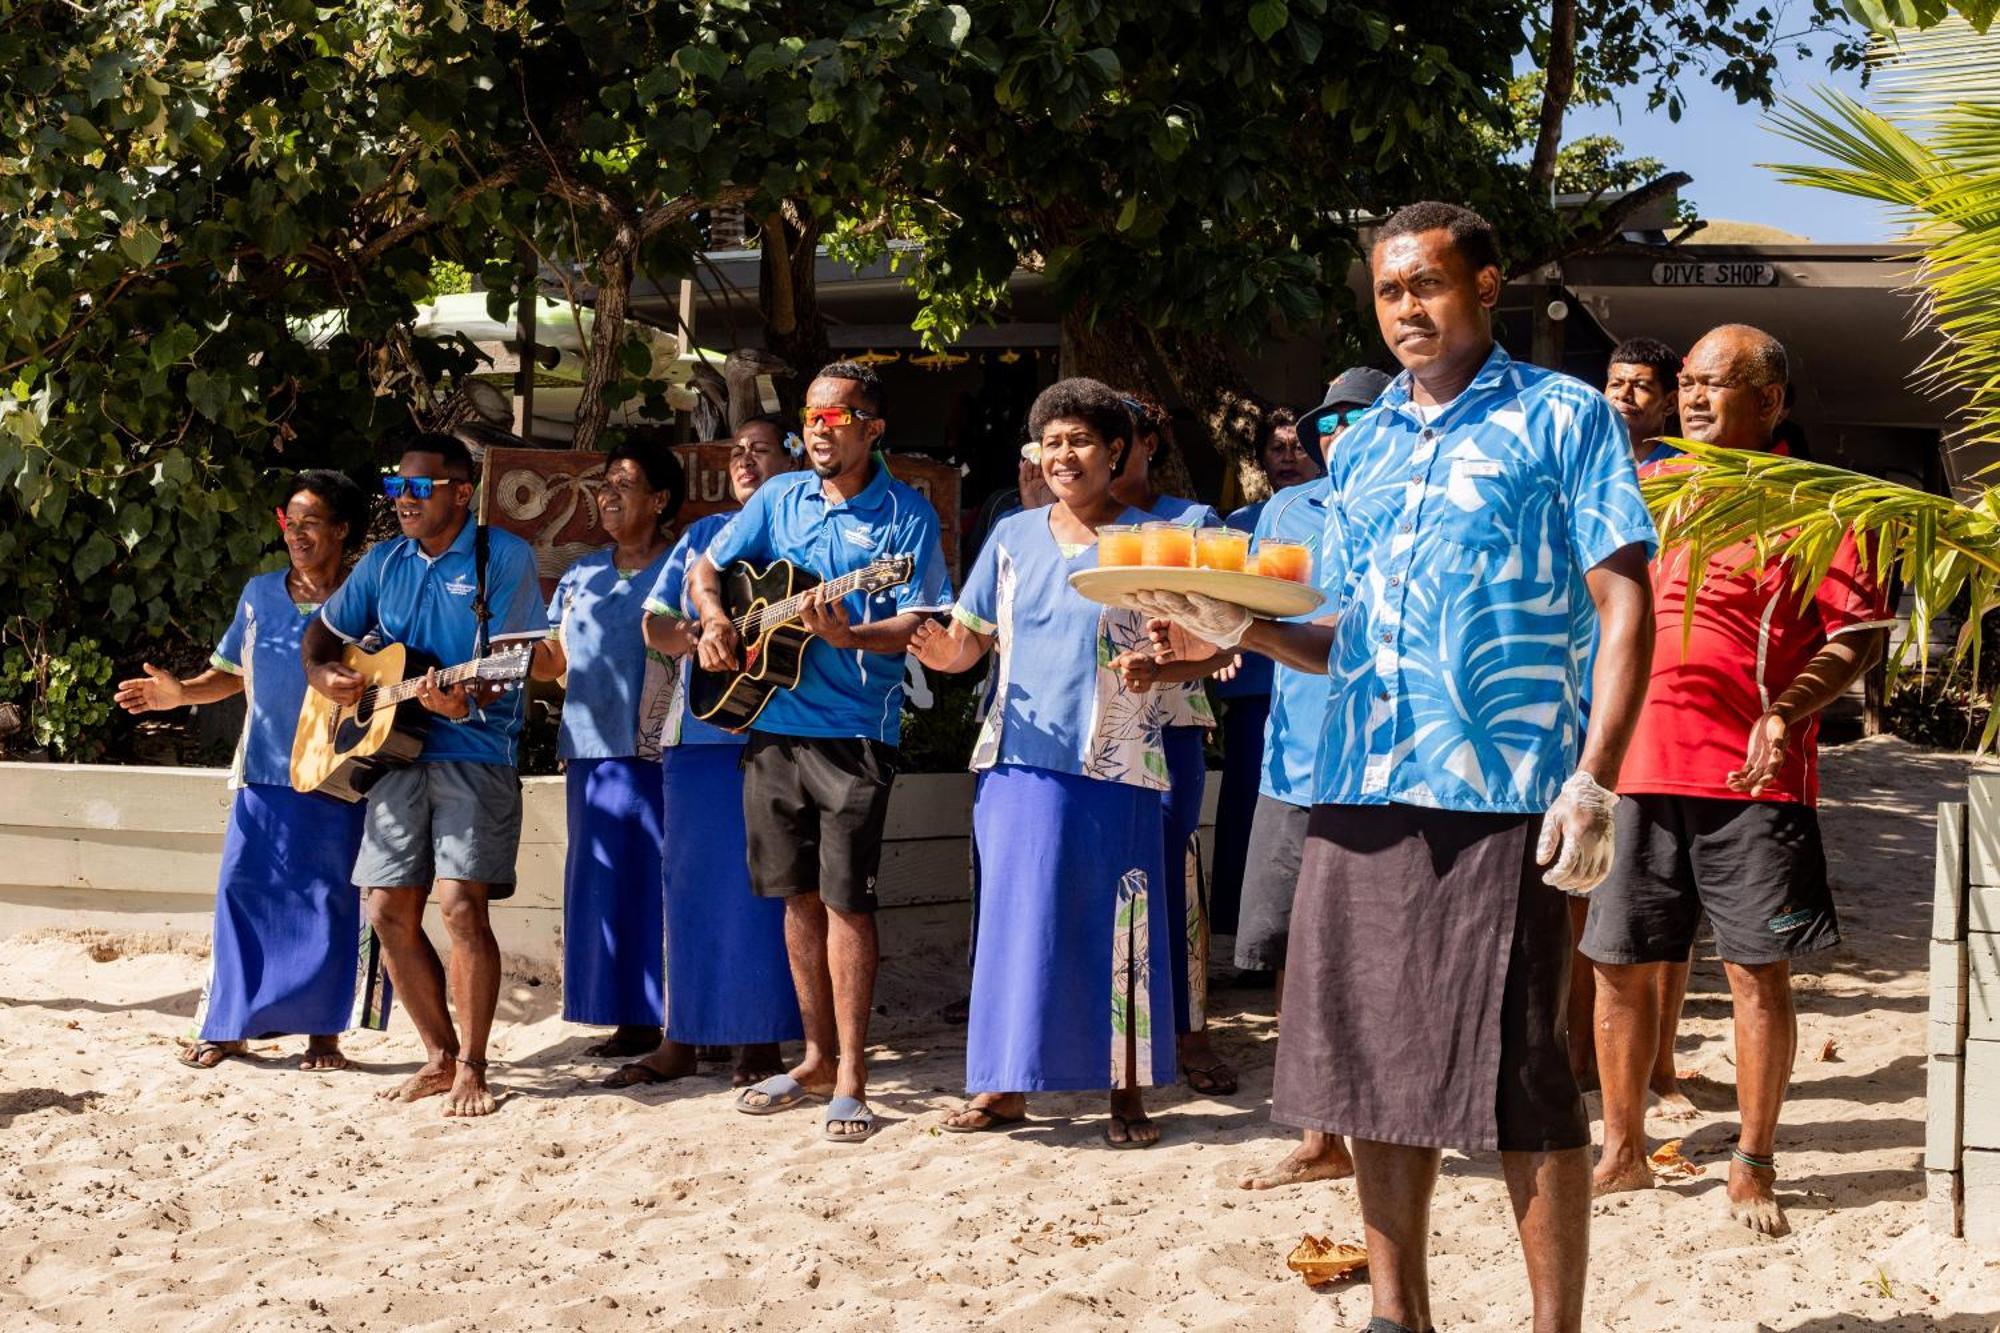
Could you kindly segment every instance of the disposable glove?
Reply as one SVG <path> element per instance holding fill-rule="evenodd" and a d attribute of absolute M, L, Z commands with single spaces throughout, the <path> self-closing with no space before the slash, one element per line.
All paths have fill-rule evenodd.
<path fill-rule="evenodd" d="M 1188 634 L 1222 649 L 1233 649 L 1254 621 L 1252 614 L 1242 607 L 1197 593 L 1180 593 L 1162 590 L 1143 590 L 1129 594 L 1134 605 L 1153 616 L 1170 621 Z"/>
<path fill-rule="evenodd" d="M 1545 815 L 1537 847 L 1537 863 L 1551 868 L 1544 875 L 1544 883 L 1568 893 L 1583 896 L 1598 886 L 1609 872 L 1613 860 L 1616 794 L 1600 786 L 1588 772 L 1578 771 L 1567 780 L 1555 801 Z"/>

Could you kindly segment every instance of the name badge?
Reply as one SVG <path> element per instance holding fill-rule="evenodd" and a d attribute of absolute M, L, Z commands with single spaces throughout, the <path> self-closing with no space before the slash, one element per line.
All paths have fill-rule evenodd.
<path fill-rule="evenodd" d="M 1488 459 L 1459 459 L 1453 461 L 1453 469 L 1456 474 L 1470 478 L 1488 478 L 1500 475 L 1502 468 L 1500 461 Z"/>

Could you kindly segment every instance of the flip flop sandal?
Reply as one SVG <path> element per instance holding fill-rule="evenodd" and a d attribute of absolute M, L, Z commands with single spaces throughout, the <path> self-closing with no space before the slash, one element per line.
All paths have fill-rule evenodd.
<path fill-rule="evenodd" d="M 1113 1149 L 1126 1150 L 1144 1149 L 1154 1147 L 1159 1141 L 1157 1137 L 1151 1140 L 1138 1140 L 1130 1137 L 1131 1130 L 1136 1126 L 1153 1124 L 1149 1117 L 1139 1117 L 1133 1119 L 1112 1115 L 1104 1131 L 1105 1142 Z M 1123 1126 L 1128 1136 L 1124 1140 L 1114 1139 L 1111 1132 L 1113 1126 Z"/>
<path fill-rule="evenodd" d="M 1204 1096 L 1233 1096 L 1239 1089 L 1239 1083 L 1234 1071 L 1224 1062 L 1219 1060 L 1208 1066 L 1184 1066 L 1183 1077 L 1192 1090 Z"/>
<path fill-rule="evenodd" d="M 618 1089 L 672 1082 L 681 1076 L 665 1074 L 642 1062 L 633 1062 L 619 1066 L 612 1074 L 601 1080 L 599 1086 Z"/>
<path fill-rule="evenodd" d="M 183 1047 L 178 1057 L 179 1062 L 191 1068 L 212 1069 L 225 1060 L 241 1054 L 220 1043 L 205 1041 L 199 1041 Z M 214 1058 L 206 1060 L 202 1057 L 214 1053 Z"/>
<path fill-rule="evenodd" d="M 760 1116 L 775 1114 L 826 1096 L 806 1089 L 788 1074 L 779 1074 L 739 1091 L 735 1099 L 735 1108 L 741 1113 Z M 766 1100 L 763 1105 L 752 1104 L 745 1099 L 753 1092 L 762 1095 Z"/>
<path fill-rule="evenodd" d="M 858 1099 L 846 1096 L 836 1096 L 831 1100 L 822 1121 L 822 1137 L 831 1142 L 846 1143 L 857 1143 L 871 1138 L 876 1129 L 876 1116 L 868 1106 Z M 858 1133 L 836 1133 L 832 1125 L 844 1122 L 859 1123 L 865 1127 Z"/>
<path fill-rule="evenodd" d="M 973 1125 L 952 1124 L 949 1119 L 940 1122 L 939 1128 L 944 1132 L 958 1134 L 974 1134 L 1008 1130 L 1026 1123 L 1029 1118 L 1025 1115 L 1004 1115 L 983 1107 L 967 1106 L 952 1114 L 975 1114 L 985 1117 L 984 1123 Z"/>

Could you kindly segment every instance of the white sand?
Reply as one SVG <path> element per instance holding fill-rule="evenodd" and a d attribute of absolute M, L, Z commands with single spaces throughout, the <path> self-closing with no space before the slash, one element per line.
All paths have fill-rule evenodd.
<path fill-rule="evenodd" d="M 887 1126 L 867 1147 L 822 1144 L 812 1111 L 755 1120 L 732 1112 L 720 1078 L 628 1093 L 597 1092 L 582 1081 L 607 1067 L 578 1056 L 588 1036 L 559 1021 L 554 986 L 508 979 L 496 1044 L 496 1082 L 511 1095 L 490 1120 L 444 1121 L 434 1102 L 387 1108 L 370 1097 L 418 1060 L 407 1025 L 349 1042 L 365 1072 L 297 1073 L 295 1039 L 203 1075 L 172 1061 L 205 967 L 193 951 L 43 937 L 0 942 L 0 1318 L 7 1328 L 241 1329 L 790 1328 L 1358 1328 L 1367 1321 L 1365 1284 L 1312 1293 L 1282 1267 L 1302 1231 L 1359 1238 L 1351 1184 L 1252 1195 L 1233 1188 L 1238 1172 L 1286 1150 L 1265 1114 L 1275 1033 L 1264 992 L 1222 992 L 1219 1048 L 1246 1071 L 1241 1096 L 1216 1101 L 1169 1089 L 1155 1100 L 1166 1141 L 1145 1154 L 1104 1149 L 1098 1098 L 1042 1097 L 1035 1126 L 1012 1137 L 939 1135 L 935 1122 L 957 1099 L 963 1034 L 933 1016 L 959 985 L 951 950 L 888 961 L 873 1099 Z M 1708 1114 L 1687 1135 L 1703 1178 L 1596 1206 L 1588 1324 L 1632 1330 L 1990 1330 L 2000 1323 L 2000 1259 L 1930 1234 L 1922 1220 L 1925 967 L 1933 803 L 1962 791 L 1963 761 L 1879 740 L 1828 753 L 1826 823 L 1848 940 L 1801 977 L 1802 1053 L 1781 1139 L 1781 1193 L 1797 1230 L 1782 1241 L 1757 1240 L 1724 1220 L 1721 1176 L 1734 1122 Z M 1439 1325 L 1452 1330 L 1526 1328 L 1527 1295 L 1495 1158 L 1448 1156 L 1436 1203 L 1432 1270 Z M 1679 1063 L 1730 1080 L 1726 1001 L 1713 963 L 1697 969 Z"/>

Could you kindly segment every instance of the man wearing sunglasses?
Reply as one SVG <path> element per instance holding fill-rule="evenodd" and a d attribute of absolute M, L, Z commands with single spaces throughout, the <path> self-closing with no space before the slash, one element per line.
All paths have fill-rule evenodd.
<path fill-rule="evenodd" d="M 497 1001 L 501 957 L 488 915 L 488 901 L 512 895 L 522 815 L 515 749 L 524 709 L 519 692 L 481 694 L 466 686 L 441 687 L 429 676 L 416 697 L 435 718 L 415 764 L 385 773 L 370 790 L 362 844 L 353 873 L 398 994 L 427 1050 L 427 1064 L 385 1097 L 405 1102 L 444 1093 L 446 1116 L 485 1116 L 495 1104 L 486 1079 L 486 1048 Z M 303 651 L 310 685 L 336 702 L 353 704 L 364 692 L 364 680 L 341 662 L 343 646 L 371 637 L 404 644 L 415 654 L 447 667 L 471 659 L 475 650 L 478 577 L 472 509 L 476 475 L 467 446 L 450 435 L 423 434 L 406 444 L 396 473 L 382 479 L 403 535 L 372 547 L 308 629 Z M 485 580 L 492 643 L 545 639 L 548 629 L 533 551 L 525 541 L 504 531 L 490 531 Z M 434 887 L 451 944 L 449 986 L 461 1027 L 455 1027 L 446 997 L 447 970 L 423 931 L 423 908 Z"/>
<path fill-rule="evenodd" d="M 912 579 L 895 588 L 809 604 L 800 621 L 811 634 L 797 688 L 774 694 L 752 724 L 745 749 L 743 793 L 751 887 L 758 896 L 785 900 L 787 949 L 805 1035 L 804 1058 L 791 1070 L 742 1091 L 736 1104 L 745 1114 L 771 1114 L 816 1098 L 831 1097 L 821 1132 L 830 1142 L 861 1142 L 874 1131 L 875 1116 L 866 1103 L 866 1044 L 878 957 L 875 881 L 890 788 L 896 770 L 906 646 L 924 615 L 947 608 L 952 596 L 936 512 L 920 494 L 892 477 L 876 447 L 886 430 L 883 387 L 871 368 L 843 361 L 823 368 L 808 388 L 804 416 L 805 457 L 811 470 L 767 481 L 717 535 L 689 579 L 701 614 L 700 665 L 711 671 L 739 670 L 741 645 L 720 597 L 719 570 L 739 559 L 761 566 L 782 558 L 826 581 L 887 557 L 908 555 L 916 562 Z"/>

